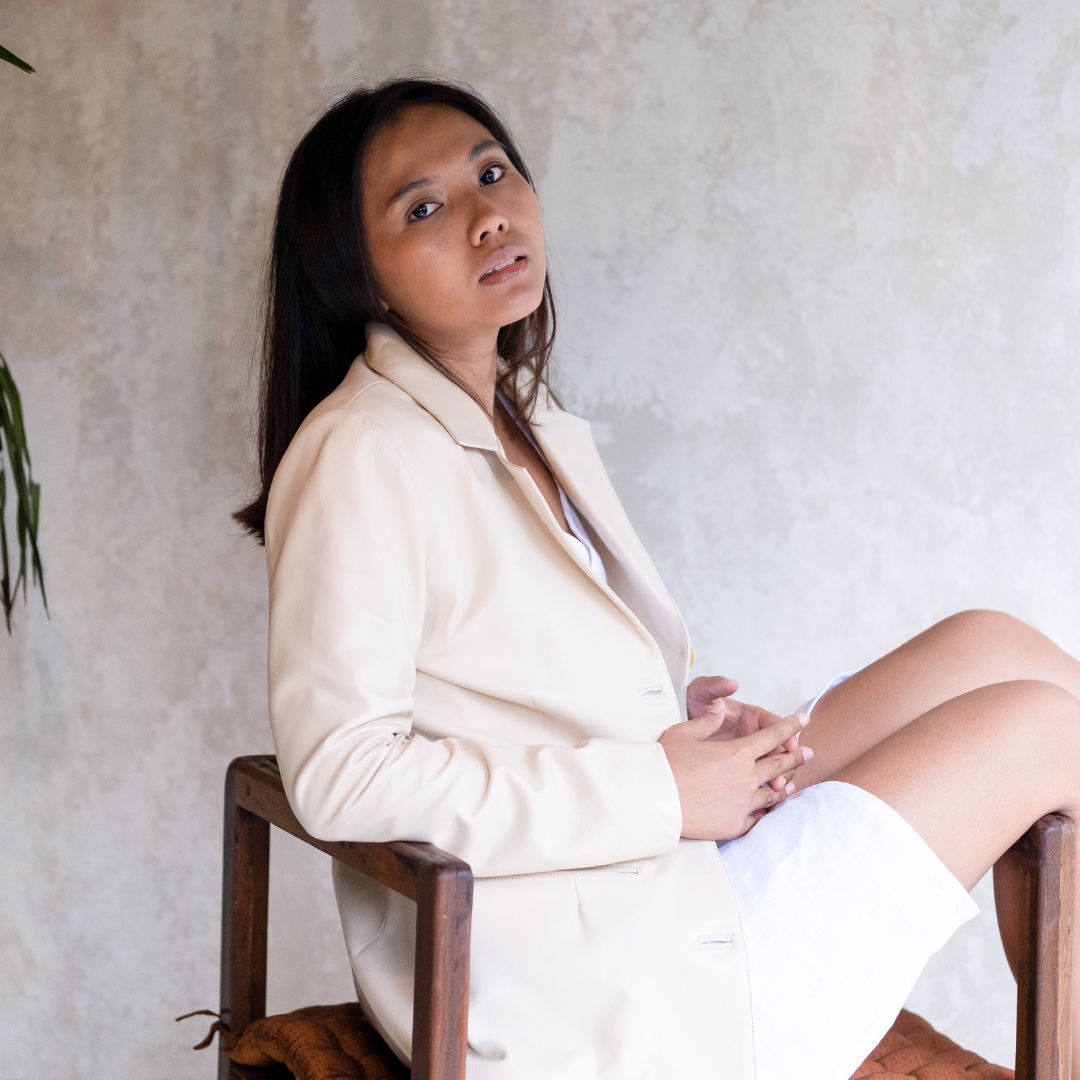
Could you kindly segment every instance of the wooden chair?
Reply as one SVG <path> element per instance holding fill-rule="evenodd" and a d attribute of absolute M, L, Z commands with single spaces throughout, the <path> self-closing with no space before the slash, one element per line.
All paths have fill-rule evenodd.
<path fill-rule="evenodd" d="M 412 1080 L 460 1080 L 464 1077 L 472 894 L 472 874 L 468 864 L 430 844 L 418 842 L 367 843 L 327 842 L 314 839 L 298 824 L 285 796 L 275 756 L 246 756 L 233 759 L 226 774 L 225 807 L 221 995 L 218 1080 L 284 1080 L 292 1075 L 284 1068 L 257 1069 L 235 1065 L 226 1054 L 247 1025 L 265 1015 L 270 824 L 276 826 L 416 901 L 418 907 Z M 1070 978 L 1074 824 L 1065 814 L 1051 813 L 1039 819 L 1013 846 L 1023 865 L 1022 928 L 1018 978 L 1016 1080 L 1068 1080 L 1070 1069 Z"/>

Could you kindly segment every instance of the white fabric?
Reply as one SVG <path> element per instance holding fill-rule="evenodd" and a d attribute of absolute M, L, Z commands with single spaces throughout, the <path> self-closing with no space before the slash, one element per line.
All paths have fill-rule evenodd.
<path fill-rule="evenodd" d="M 565 492 L 554 471 L 548 465 L 557 486 L 564 514 L 574 535 L 567 534 L 577 557 L 593 570 L 600 579 L 607 583 L 607 576 L 602 557 L 594 545 L 576 508 Z M 501 387 L 496 387 L 496 393 L 499 399 L 529 440 L 541 458 L 547 464 L 546 459 L 527 423 L 518 412 L 512 400 Z"/>
<path fill-rule="evenodd" d="M 977 903 L 912 825 L 887 802 L 854 784 L 829 779 L 800 790 L 777 805 L 743 835 L 717 844 L 717 851 L 728 872 L 736 895 L 750 974 L 756 1080 L 841 1080 L 852 1075 L 889 1029 L 926 964 L 958 927 L 980 913 Z M 846 671 L 796 711 L 810 711 L 827 691 L 853 673 Z"/>

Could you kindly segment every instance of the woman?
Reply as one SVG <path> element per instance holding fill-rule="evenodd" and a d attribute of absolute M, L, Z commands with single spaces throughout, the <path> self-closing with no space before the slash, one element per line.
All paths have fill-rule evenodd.
<path fill-rule="evenodd" d="M 860 671 L 844 673 L 790 716 L 735 701 L 733 678 L 688 675 L 693 656 L 685 622 L 617 500 L 585 420 L 562 410 L 544 379 L 555 327 L 539 205 L 526 166 L 499 117 L 467 87 L 410 78 L 351 93 L 328 110 L 297 146 L 283 179 L 269 269 L 261 424 L 262 493 L 235 517 L 266 544 L 270 592 L 269 707 L 275 746 L 289 799 L 303 826 L 321 839 L 429 841 L 469 862 L 475 877 L 470 973 L 468 1077 L 629 1080 L 656 1076 L 844 1080 L 884 1035 L 929 957 L 978 909 L 968 892 L 992 865 L 1003 943 L 1016 972 L 1018 880 L 1004 853 L 1039 815 L 1080 805 L 1080 664 L 1032 628 L 1002 613 L 967 610 L 938 623 Z M 358 994 L 368 1015 L 403 1061 L 409 1061 L 415 909 L 410 900 L 335 865 L 335 887 Z M 799 745 L 811 712 L 814 750 Z"/>

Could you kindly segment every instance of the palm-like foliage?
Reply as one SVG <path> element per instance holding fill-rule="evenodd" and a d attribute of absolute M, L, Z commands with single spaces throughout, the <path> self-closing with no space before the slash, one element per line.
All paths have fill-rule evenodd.
<path fill-rule="evenodd" d="M 46 611 L 47 607 L 43 572 L 37 545 L 37 534 L 40 504 L 40 486 L 32 480 L 30 457 L 22 414 L 20 397 L 6 360 L 0 352 L 0 572 L 0 597 L 8 633 L 12 633 L 11 612 L 21 583 L 25 603 L 27 588 L 27 550 L 29 546 L 33 580 L 40 587 Z M 18 574 L 11 582 L 11 557 L 9 553 L 6 521 L 7 479 L 4 460 L 5 446 L 15 493 L 15 532 L 19 550 Z M 34 73 L 34 68 L 0 45 L 0 60 L 8 62 L 28 73 Z"/>
<path fill-rule="evenodd" d="M 33 579 L 40 587 L 44 604 L 47 611 L 44 577 L 37 545 L 40 499 L 40 485 L 32 479 L 30 458 L 22 414 L 20 396 L 5 359 L 0 352 L 0 571 L 0 594 L 8 633 L 12 632 L 11 613 L 20 584 L 26 601 L 27 577 L 27 549 L 29 545 Z M 19 549 L 18 574 L 12 583 L 6 519 L 7 481 L 4 462 L 5 444 L 15 493 L 15 531 Z"/>
<path fill-rule="evenodd" d="M 0 60 L 7 61 L 27 73 L 35 73 L 35 69 L 11 52 L 2 46 L 0 46 Z"/>

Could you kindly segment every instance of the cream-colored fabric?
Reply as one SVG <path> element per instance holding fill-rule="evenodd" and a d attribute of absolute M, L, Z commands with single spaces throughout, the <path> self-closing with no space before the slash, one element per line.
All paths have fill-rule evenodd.
<path fill-rule="evenodd" d="M 556 480 L 562 510 L 573 535 L 567 534 L 575 553 L 585 562 L 601 581 L 607 582 L 606 572 L 601 555 L 593 543 L 583 522 L 561 484 Z M 528 422 L 521 416 L 513 402 L 501 387 L 496 387 L 496 395 L 543 459 L 544 455 L 529 427 Z"/>
<path fill-rule="evenodd" d="M 578 557 L 528 470 L 507 460 L 485 411 L 385 325 L 369 323 L 367 350 L 301 425 L 278 467 L 266 505 L 270 722 L 285 787 L 300 822 L 316 837 L 352 841 L 429 840 L 469 862 L 475 877 L 470 977 L 468 1080 L 633 1080 L 676 1074 L 683 1080 L 751 1080 L 753 1073 L 747 973 L 733 891 L 713 842 L 683 839 L 677 789 L 658 736 L 685 716 L 690 647 L 686 624 L 618 500 L 585 420 L 561 410 L 543 393 L 531 425 L 550 467 L 598 536 L 609 580 L 603 583 Z M 415 904 L 382 886 L 335 865 L 335 889 L 359 995 L 375 1025 L 405 1062 L 411 1051 Z"/>

